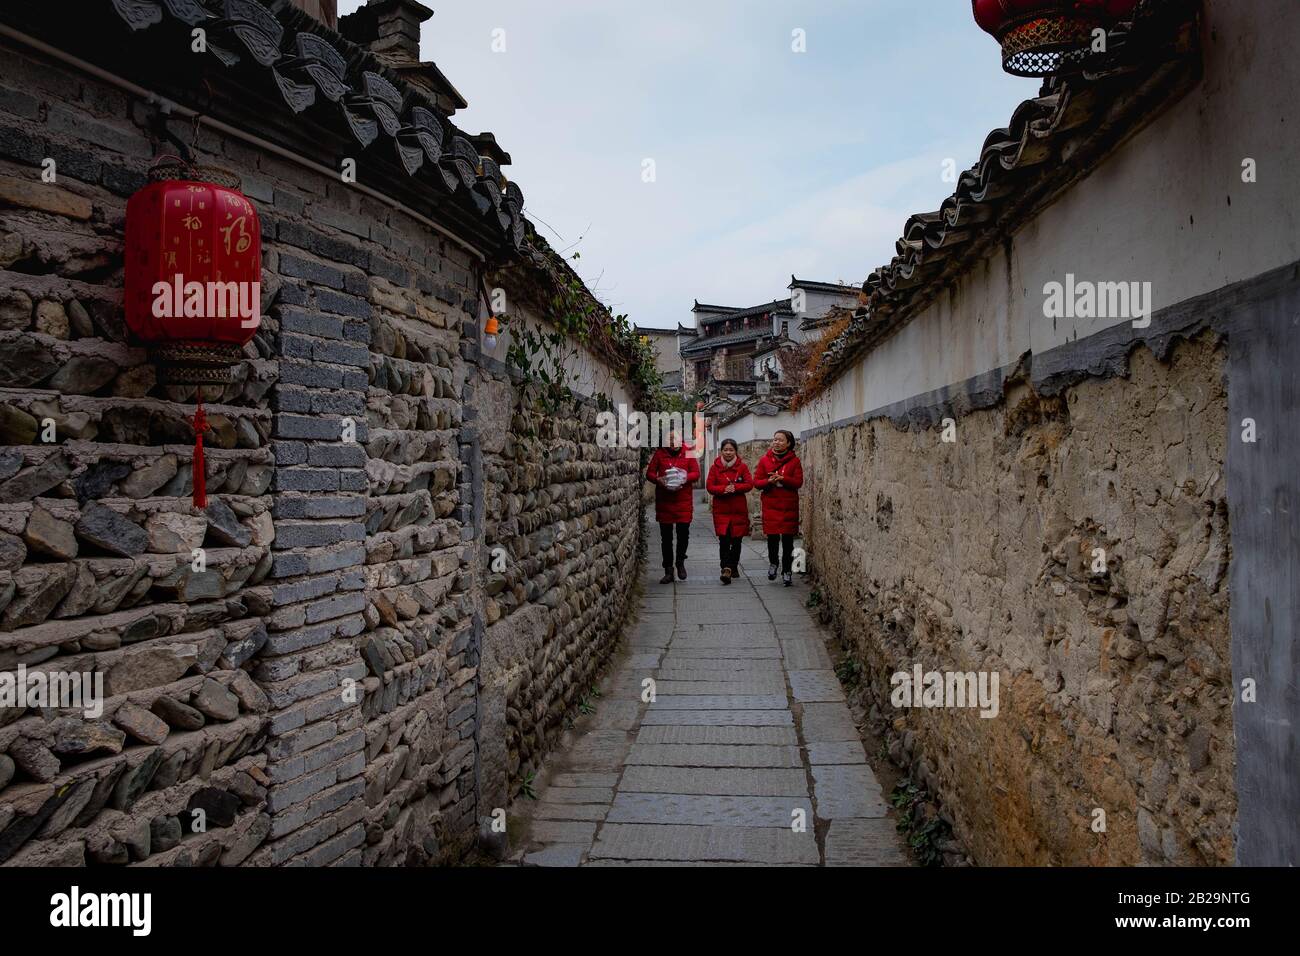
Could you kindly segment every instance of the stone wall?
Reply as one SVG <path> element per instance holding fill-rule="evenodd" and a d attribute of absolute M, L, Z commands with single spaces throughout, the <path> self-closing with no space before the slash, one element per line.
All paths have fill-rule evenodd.
<path fill-rule="evenodd" d="M 890 756 L 939 798 L 975 861 L 981 864 L 1223 864 L 1232 862 L 1235 794 L 1227 572 L 1230 551 L 1224 468 L 1227 421 L 1224 344 L 1212 332 L 1176 346 L 1167 362 L 1138 347 L 1127 378 L 1086 379 L 1053 397 L 1039 396 L 1021 376 L 1008 382 L 1002 403 L 956 417 L 956 442 L 944 444 L 940 427 L 906 430 L 885 417 L 824 432 L 803 442 L 810 485 L 805 531 L 821 595 L 846 640 L 863 664 L 875 725 L 889 742 Z M 967 709 L 893 707 L 890 676 L 918 664 L 926 671 L 997 671 L 1000 679 L 1000 713 L 988 720 Z M 1096 547 L 1105 551 L 1105 571 L 1093 574 Z M 1094 832 L 1097 808 L 1105 811 L 1105 832 Z"/>
<path fill-rule="evenodd" d="M 596 676 L 614 649 L 629 611 L 639 557 L 641 468 L 638 450 L 603 448 L 596 444 L 596 407 L 584 401 L 572 416 L 548 416 L 530 407 L 515 384 L 487 378 L 478 388 L 484 473 L 486 587 L 484 593 L 487 629 L 484 641 L 482 688 L 483 794 L 499 808 L 531 777 L 594 686 Z"/>
<path fill-rule="evenodd" d="M 104 675 L 104 715 L 0 708 L 0 861 L 9 864 L 406 865 L 458 859 L 497 800 L 482 807 L 482 761 L 493 754 L 492 773 L 534 761 L 609 649 L 636 573 L 627 533 L 609 531 L 638 500 L 627 464 L 596 451 L 577 422 L 553 423 L 545 456 L 510 433 L 522 421 L 509 414 L 487 433 L 474 420 L 503 376 L 479 358 L 479 262 L 452 241 L 343 183 L 189 123 L 173 123 L 198 160 L 236 170 L 263 223 L 263 322 L 231 385 L 207 396 L 207 513 L 189 502 L 193 391 L 159 386 L 145 352 L 127 341 L 121 303 L 124 208 L 155 152 L 139 102 L 5 41 L 0 117 L 0 339 L 8 358 L 0 372 L 0 673 L 26 667 Z M 498 618 L 548 642 L 529 656 L 527 690 L 498 682 L 483 696 L 478 665 L 486 627 Z M 501 580 L 490 574 L 488 546 L 501 539 L 513 555 Z M 57 159 L 57 183 L 39 181 L 43 158 Z M 485 723 L 484 700 L 509 724 Z M 192 566 L 192 549 L 203 548 L 206 568 Z"/>

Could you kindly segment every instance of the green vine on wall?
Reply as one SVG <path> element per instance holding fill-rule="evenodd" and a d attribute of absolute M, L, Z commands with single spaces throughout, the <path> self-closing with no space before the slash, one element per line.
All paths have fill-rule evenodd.
<path fill-rule="evenodd" d="M 551 278 L 554 289 L 545 318 L 548 328 L 537 328 L 525 322 L 501 316 L 502 325 L 511 332 L 506 364 L 519 373 L 524 380 L 531 402 L 548 417 L 572 411 L 579 399 L 573 389 L 575 361 L 585 349 L 610 364 L 620 374 L 635 403 L 648 410 L 659 409 L 666 400 L 653 346 L 647 337 L 639 335 L 626 314 L 613 314 L 595 299 L 575 271 L 555 253 L 538 257 Z M 593 397 L 601 410 L 614 407 L 610 396 L 598 391 Z M 573 260 L 580 258 L 580 253 L 573 253 Z"/>

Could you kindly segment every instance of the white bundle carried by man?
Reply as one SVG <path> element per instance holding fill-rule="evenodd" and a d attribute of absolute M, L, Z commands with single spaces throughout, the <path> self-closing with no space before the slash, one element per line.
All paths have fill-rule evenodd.
<path fill-rule="evenodd" d="M 664 484 L 667 489 L 673 491 L 679 490 L 686 482 L 687 474 L 685 470 L 675 466 L 667 469 L 664 474 Z"/>

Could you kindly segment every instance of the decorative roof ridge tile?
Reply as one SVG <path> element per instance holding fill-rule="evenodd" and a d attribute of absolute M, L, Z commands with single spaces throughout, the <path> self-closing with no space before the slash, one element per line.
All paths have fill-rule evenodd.
<path fill-rule="evenodd" d="M 738 309 L 700 320 L 702 325 L 710 325 L 736 318 L 741 318 L 771 311 L 780 314 L 792 313 L 792 300 L 788 298 L 783 300 L 775 300 L 757 305 Z"/>
<path fill-rule="evenodd" d="M 109 0 L 115 12 L 135 32 L 162 24 L 169 15 L 189 27 L 204 26 L 209 34 L 207 48 L 226 68 L 236 65 L 244 55 L 271 73 L 285 103 L 295 115 L 314 105 L 318 93 L 339 108 L 346 128 L 361 146 L 369 146 L 381 137 L 390 139 L 400 166 L 413 178 L 427 165 L 434 175 L 426 179 L 453 193 L 465 185 L 465 195 L 485 222 L 484 231 L 500 237 L 518 253 L 525 240 L 523 192 L 512 182 L 507 182 L 496 161 L 484 162 L 468 138 L 437 105 L 429 93 L 410 82 L 375 53 L 341 35 L 285 0 Z"/>
<path fill-rule="evenodd" d="M 680 349 L 681 355 L 703 353 L 723 346 L 768 338 L 772 336 L 771 330 L 760 328 L 743 330 L 709 337 L 702 337 Z"/>

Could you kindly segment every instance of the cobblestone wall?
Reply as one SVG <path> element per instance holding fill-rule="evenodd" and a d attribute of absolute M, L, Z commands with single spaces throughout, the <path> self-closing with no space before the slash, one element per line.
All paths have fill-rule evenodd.
<path fill-rule="evenodd" d="M 894 760 L 940 799 L 976 862 L 983 864 L 1226 864 L 1232 861 L 1235 807 L 1227 578 L 1229 543 L 1224 464 L 1227 417 L 1223 348 L 1208 332 L 1162 362 L 1143 348 L 1133 353 L 1129 378 L 1088 379 L 1053 398 L 1040 397 L 1023 380 L 1008 386 L 1003 404 L 957 418 L 954 443 L 942 443 L 941 429 L 901 430 L 885 418 L 830 431 L 805 442 L 811 504 L 805 526 L 819 588 L 843 634 L 863 663 L 876 723 Z M 896 708 L 891 702 L 891 674 L 922 670 L 999 673 L 1000 712 L 987 720 L 968 708 Z M 1104 568 L 1096 574 L 1097 548 L 1104 549 Z"/>
<path fill-rule="evenodd" d="M 483 685 L 484 792 L 503 805 L 537 769 L 583 701 L 591 703 L 595 677 L 612 652 L 629 609 L 638 561 L 641 475 L 638 451 L 600 447 L 596 442 L 596 408 L 585 402 L 572 417 L 551 417 L 523 407 L 517 390 L 499 381 L 482 391 L 498 413 L 488 415 L 483 434 L 488 577 L 485 589 L 486 634 Z"/>
<path fill-rule="evenodd" d="M 606 649 L 633 582 L 626 536 L 607 530 L 637 493 L 619 465 L 594 454 L 577 423 L 558 423 L 553 448 L 537 460 L 504 429 L 482 445 L 473 416 L 475 382 L 494 380 L 478 366 L 478 263 L 455 244 L 344 184 L 186 123 L 174 127 L 204 161 L 235 170 L 262 220 L 264 321 L 231 385 L 204 397 L 209 417 L 206 514 L 189 500 L 193 392 L 159 386 L 145 352 L 128 344 L 121 307 L 123 211 L 154 153 L 139 105 L 116 90 L 7 46 L 0 100 L 0 490 L 0 670 L 87 671 L 106 680 L 103 715 L 0 707 L 0 861 L 8 864 L 291 865 L 421 864 L 458 858 L 479 831 L 480 752 L 502 747 L 481 721 L 479 658 L 485 628 L 498 617 L 541 622 L 555 655 L 531 670 L 526 704 L 546 711 L 513 729 L 508 748 L 533 757 Z M 484 546 L 500 537 L 514 553 L 502 590 L 488 573 Z M 58 182 L 41 183 L 41 162 L 56 159 Z M 202 547 L 207 567 L 194 570 L 191 549 Z M 628 568 L 625 580 L 592 568 Z M 483 521 L 486 486 L 493 530 Z"/>

